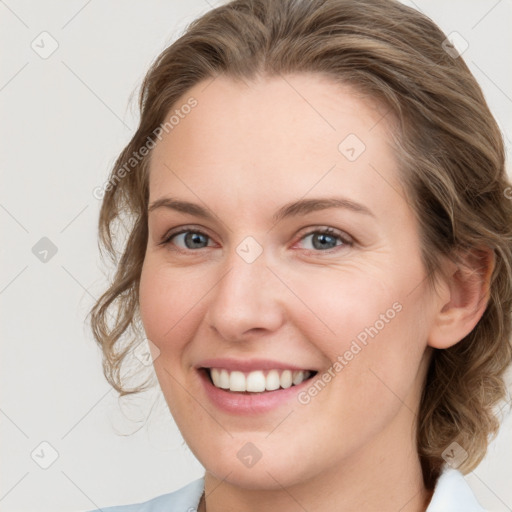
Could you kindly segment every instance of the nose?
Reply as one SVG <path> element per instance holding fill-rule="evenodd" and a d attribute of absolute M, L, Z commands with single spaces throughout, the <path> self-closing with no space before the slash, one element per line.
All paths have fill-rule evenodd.
<path fill-rule="evenodd" d="M 234 251 L 233 252 L 216 285 L 209 294 L 210 298 L 204 319 L 209 327 L 225 340 L 231 342 L 242 341 L 254 335 L 260 335 L 278 330 L 284 322 L 285 318 L 284 300 L 286 296 L 283 284 L 267 266 L 264 252 L 255 261 L 248 263 Z"/>

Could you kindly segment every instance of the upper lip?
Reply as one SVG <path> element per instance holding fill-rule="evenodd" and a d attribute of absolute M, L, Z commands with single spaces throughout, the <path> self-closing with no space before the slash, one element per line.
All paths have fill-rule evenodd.
<path fill-rule="evenodd" d="M 198 369 L 203 368 L 219 368 L 231 371 L 251 372 L 257 370 L 267 370 L 276 369 L 300 371 L 301 370 L 311 370 L 311 368 L 307 366 L 299 366 L 286 362 L 282 362 L 274 360 L 264 359 L 244 359 L 222 358 L 213 358 L 200 361 L 196 366 Z"/>

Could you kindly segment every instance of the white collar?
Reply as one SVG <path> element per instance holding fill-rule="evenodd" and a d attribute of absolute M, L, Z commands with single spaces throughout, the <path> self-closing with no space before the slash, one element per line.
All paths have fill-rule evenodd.
<path fill-rule="evenodd" d="M 426 512 L 485 512 L 476 499 L 471 489 L 465 479 L 462 473 L 457 470 L 445 465 L 436 483 L 433 496 Z"/>

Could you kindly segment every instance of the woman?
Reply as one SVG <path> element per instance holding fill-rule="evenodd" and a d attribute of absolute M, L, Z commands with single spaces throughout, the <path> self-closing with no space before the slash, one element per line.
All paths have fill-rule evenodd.
<path fill-rule="evenodd" d="M 493 410 L 506 394 L 503 373 L 511 363 L 512 257 L 512 211 L 501 134 L 470 71 L 444 34 L 427 17 L 393 0 L 234 0 L 193 22 L 185 34 L 161 54 L 147 74 L 141 93 L 141 120 L 137 132 L 117 160 L 104 194 L 100 220 L 101 241 L 114 257 L 118 222 L 128 221 L 130 230 L 113 283 L 91 311 L 94 334 L 103 350 L 105 375 L 121 394 L 137 392 L 145 386 L 127 389 L 120 367 L 146 333 L 158 382 L 185 441 L 205 468 L 205 476 L 182 489 L 141 504 L 107 510 L 269 511 L 273 510 L 400 511 L 482 510 L 462 476 L 477 466 L 499 424 Z"/>

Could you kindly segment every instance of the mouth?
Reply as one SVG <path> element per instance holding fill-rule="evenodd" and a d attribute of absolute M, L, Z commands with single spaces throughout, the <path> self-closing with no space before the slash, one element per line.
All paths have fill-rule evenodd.
<path fill-rule="evenodd" d="M 215 367 L 210 368 L 204 367 L 199 369 L 213 386 L 218 389 L 231 393 L 250 395 L 266 394 L 300 385 L 304 382 L 313 378 L 318 372 L 313 370 L 270 369 L 255 370 L 248 372 Z"/>

